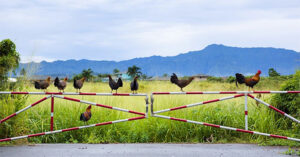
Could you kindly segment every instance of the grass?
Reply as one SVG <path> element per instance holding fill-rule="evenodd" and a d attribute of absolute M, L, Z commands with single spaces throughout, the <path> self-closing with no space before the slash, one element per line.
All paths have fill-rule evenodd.
<path fill-rule="evenodd" d="M 218 143 L 230 143 L 234 142 L 243 143 L 258 143 L 262 145 L 279 145 L 300 146 L 299 142 L 290 141 L 262 136 L 242 133 L 199 125 L 168 120 L 149 116 L 148 119 L 115 124 L 84 129 L 56 134 L 37 137 L 21 140 L 17 140 L 16 143 L 24 143 L 28 142 L 33 143 L 139 143 L 152 142 L 175 143 L 197 143 L 201 142 Z M 234 99 L 227 100 L 210 104 L 163 113 L 162 115 L 234 127 L 244 129 L 244 97 Z M 50 99 L 49 99 L 28 110 L 0 125 L 6 128 L 0 128 L 0 134 L 1 138 L 16 136 L 49 131 L 50 127 Z M 257 105 L 254 101 L 248 98 L 248 115 L 249 130 L 286 136 L 300 138 L 300 129 L 299 124 L 293 123 L 293 128 L 288 127 L 285 121 L 292 121 L 286 118 L 276 119 L 274 115 L 278 114 L 261 104 Z M 55 98 L 54 117 L 54 130 L 61 129 L 85 125 L 79 119 L 80 113 L 84 112 L 88 105 Z M 106 105 L 129 109 L 141 112 L 145 112 L 145 102 L 144 97 L 121 97 L 99 96 L 67 96 L 70 97 L 95 102 Z M 154 110 L 159 110 L 213 99 L 225 97 L 230 95 L 212 95 L 175 95 L 155 96 Z M 237 89 L 234 84 L 202 81 L 195 81 L 183 90 L 188 91 L 225 91 L 248 90 L 243 84 Z M 92 117 L 88 124 L 103 122 L 134 117 L 135 115 L 118 111 L 113 111 L 108 109 L 97 107 L 92 107 Z M 140 86 L 139 93 L 145 93 L 149 94 L 152 92 L 180 91 L 178 87 L 166 81 L 140 81 Z M 11 96 L 7 96 L 11 101 L 0 104 L 0 116 L 4 117 L 40 99 L 45 96 L 29 96 L 24 104 L 15 105 L 14 100 Z M 107 83 L 92 83 L 86 82 L 81 91 L 88 92 L 109 93 L 110 89 Z M 255 90 L 278 90 L 281 82 L 274 80 L 269 80 L 265 79 L 258 84 Z M 124 82 L 124 86 L 117 91 L 120 93 L 130 93 L 129 82 Z M 263 94 L 261 99 L 266 102 L 270 102 L 271 95 L 267 94 Z M 71 82 L 64 91 L 69 92 L 75 92 Z M 37 91 L 30 83 L 25 90 L 30 91 Z M 52 84 L 47 91 L 56 92 L 57 90 Z"/>

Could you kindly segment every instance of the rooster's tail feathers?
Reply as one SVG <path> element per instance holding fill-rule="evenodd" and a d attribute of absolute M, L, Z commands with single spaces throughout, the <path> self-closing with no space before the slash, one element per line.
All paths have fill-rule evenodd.
<path fill-rule="evenodd" d="M 59 83 L 59 79 L 60 78 L 56 77 L 54 82 L 54 86 L 57 87 Z"/>
<path fill-rule="evenodd" d="M 178 78 L 174 72 L 170 79 L 171 83 L 177 83 L 178 82 Z"/>
<path fill-rule="evenodd" d="M 123 87 L 123 83 L 121 78 L 119 78 L 117 82 L 117 84 L 120 86 L 118 87 Z"/>
<path fill-rule="evenodd" d="M 237 73 L 235 74 L 236 76 L 236 84 L 237 88 L 238 86 L 237 82 L 238 83 L 240 84 L 245 83 L 245 77 L 241 74 Z"/>

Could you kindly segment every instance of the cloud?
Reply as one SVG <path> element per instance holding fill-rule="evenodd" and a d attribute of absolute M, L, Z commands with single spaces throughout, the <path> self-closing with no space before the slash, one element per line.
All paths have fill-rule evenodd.
<path fill-rule="evenodd" d="M 300 43 L 298 39 L 300 35 L 300 3 L 296 0 L 285 1 L 281 0 L 275 2 L 270 0 L 243 0 L 239 1 L 231 0 L 214 0 L 210 1 L 198 0 L 175 1 L 151 0 L 126 0 L 122 1 L 112 0 L 38 0 L 32 1 L 13 0 L 2 2 L 0 8 L 0 16 L 5 18 L 0 19 L 0 35 L 3 39 L 10 38 L 16 43 L 17 49 L 21 54 L 22 61 L 27 61 L 28 56 L 37 56 L 35 60 L 43 60 L 52 61 L 58 59 L 66 60 L 73 59 L 114 60 L 119 60 L 156 55 L 168 56 L 204 48 L 207 44 L 218 43 L 232 46 L 253 47 L 261 46 L 266 47 L 280 47 L 300 51 Z"/>

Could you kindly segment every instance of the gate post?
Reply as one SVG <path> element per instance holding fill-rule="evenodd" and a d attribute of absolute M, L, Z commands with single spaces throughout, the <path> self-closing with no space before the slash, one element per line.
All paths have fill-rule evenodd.
<path fill-rule="evenodd" d="M 245 130 L 248 130 L 248 114 L 247 103 L 248 93 L 245 93 Z"/>
<path fill-rule="evenodd" d="M 52 94 L 51 97 L 51 113 L 50 126 L 50 131 L 53 131 L 53 119 L 54 105 L 54 98 Z"/>

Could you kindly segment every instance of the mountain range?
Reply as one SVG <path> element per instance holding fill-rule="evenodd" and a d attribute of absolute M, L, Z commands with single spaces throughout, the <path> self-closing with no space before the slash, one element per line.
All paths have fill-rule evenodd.
<path fill-rule="evenodd" d="M 214 76 L 229 76 L 233 75 L 237 72 L 248 75 L 253 74 L 259 69 L 262 71 L 262 75 L 267 76 L 269 68 L 273 68 L 281 74 L 293 74 L 295 70 L 300 68 L 300 53 L 292 50 L 277 48 L 266 47 L 247 48 L 233 47 L 216 44 L 212 44 L 199 51 L 192 51 L 174 56 L 163 57 L 161 56 L 155 56 L 131 59 L 117 62 L 115 61 L 98 61 L 82 59 L 83 60 L 72 60 L 48 62 L 44 61 L 37 63 L 33 62 L 20 64 L 18 71 L 23 68 L 30 73 L 36 75 L 59 76 L 72 76 L 79 73 L 84 69 L 91 68 L 95 74 L 100 73 L 112 73 L 113 69 L 118 68 L 121 72 L 126 71 L 129 66 L 135 65 L 141 68 L 142 72 L 150 76 L 160 76 L 166 73 L 170 75 L 174 72 L 180 76 L 203 74 Z"/>

